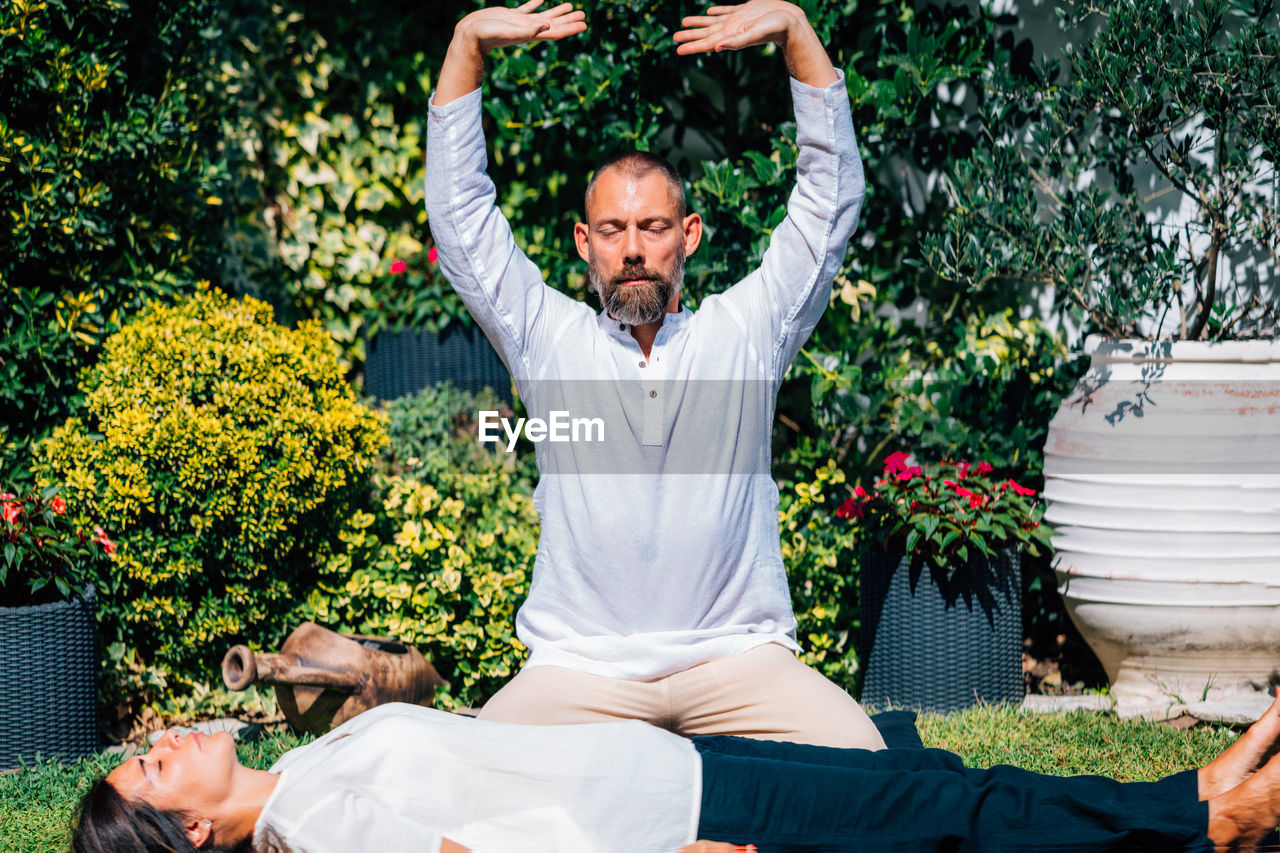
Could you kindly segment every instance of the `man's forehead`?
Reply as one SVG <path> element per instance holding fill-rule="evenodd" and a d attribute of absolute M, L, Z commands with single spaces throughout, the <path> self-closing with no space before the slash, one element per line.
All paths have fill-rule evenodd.
<path fill-rule="evenodd" d="M 608 217 L 633 208 L 642 200 L 660 206 L 662 214 L 674 217 L 677 213 L 677 200 L 668 180 L 661 172 L 655 169 L 638 175 L 623 167 L 611 167 L 599 175 L 588 199 L 588 215 L 594 217 Z"/>

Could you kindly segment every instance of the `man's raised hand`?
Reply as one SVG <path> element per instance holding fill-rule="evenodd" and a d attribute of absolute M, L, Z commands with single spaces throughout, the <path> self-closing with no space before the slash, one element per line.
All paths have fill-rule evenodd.
<path fill-rule="evenodd" d="M 464 35 L 472 39 L 482 53 L 501 47 L 523 44 L 537 40 L 553 41 L 586 31 L 585 12 L 575 11 L 571 3 L 566 2 L 540 12 L 536 11 L 545 0 L 530 0 L 514 8 L 492 7 L 479 10 L 468 15 L 460 21 L 455 31 L 455 36 Z"/>
<path fill-rule="evenodd" d="M 483 79 L 483 61 L 486 53 L 496 48 L 538 41 L 554 41 L 586 31 L 585 12 L 574 10 L 571 3 L 563 3 L 542 11 L 536 11 L 545 0 L 530 0 L 514 8 L 490 7 L 468 14 L 457 24 L 438 81 L 433 101 L 439 107 L 465 95 L 479 87 Z"/>
<path fill-rule="evenodd" d="M 824 88 L 839 79 L 823 47 L 801 8 L 783 0 L 751 0 L 740 5 L 710 6 L 705 15 L 684 17 L 681 29 L 674 36 L 678 54 L 684 55 L 725 50 L 735 50 L 772 43 L 781 45 L 790 74 L 801 82 Z"/>

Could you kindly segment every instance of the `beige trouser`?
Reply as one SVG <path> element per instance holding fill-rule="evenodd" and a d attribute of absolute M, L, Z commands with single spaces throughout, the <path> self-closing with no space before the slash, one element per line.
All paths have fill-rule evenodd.
<path fill-rule="evenodd" d="M 483 719 L 539 725 L 566 724 L 638 719 L 686 736 L 732 735 L 836 747 L 883 748 L 885 743 L 861 707 L 846 692 L 798 660 L 790 650 L 770 642 L 733 657 L 711 661 L 665 677 L 647 680 L 628 680 L 598 676 L 556 666 L 527 666 L 485 704 L 478 716 Z"/>

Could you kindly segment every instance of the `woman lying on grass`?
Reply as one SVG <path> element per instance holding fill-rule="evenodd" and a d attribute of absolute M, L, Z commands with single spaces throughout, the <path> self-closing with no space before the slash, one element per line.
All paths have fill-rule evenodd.
<path fill-rule="evenodd" d="M 1065 850 L 1251 850 L 1280 820 L 1280 726 L 1280 698 L 1257 723 L 1207 766 L 1153 783 L 1121 783 L 1100 777 L 1052 777 L 1008 767 L 965 769 L 958 757 L 940 750 L 843 750 L 725 737 L 685 739 L 638 721 L 537 727 L 483 721 L 404 704 L 383 705 L 284 755 L 268 772 L 240 766 L 231 735 L 166 734 L 149 753 L 128 760 L 92 786 L 83 801 L 73 844 L 76 853 L 240 850 L 264 853 L 400 853 L 404 851 L 558 851 L 562 853 L 727 853 L 753 843 L 761 853 L 786 851 Z"/>

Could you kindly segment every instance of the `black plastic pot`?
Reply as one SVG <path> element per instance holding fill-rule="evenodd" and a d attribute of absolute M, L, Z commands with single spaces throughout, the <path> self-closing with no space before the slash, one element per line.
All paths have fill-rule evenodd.
<path fill-rule="evenodd" d="M 0 770 L 16 768 L 19 757 L 29 762 L 38 757 L 74 760 L 94 752 L 98 746 L 96 678 L 97 668 L 94 592 L 90 586 L 84 597 L 77 596 L 71 600 L 24 607 L 0 607 Z"/>
<path fill-rule="evenodd" d="M 455 388 L 475 393 L 489 386 L 503 401 L 511 402 L 510 374 L 483 332 L 474 324 L 467 326 L 455 322 L 439 333 L 414 330 L 378 333 L 368 344 L 365 366 L 365 392 L 379 400 L 388 401 L 419 391 L 429 386 L 450 381 Z"/>
<path fill-rule="evenodd" d="M 1012 548 L 998 550 L 990 562 L 980 556 L 947 577 L 939 570 L 900 552 L 871 546 L 864 549 L 860 575 L 861 624 L 859 657 L 864 669 L 861 703 L 880 708 L 892 706 L 951 712 L 982 703 L 1017 703 L 1025 696 L 1021 665 L 1022 639 L 1020 553 Z"/>

